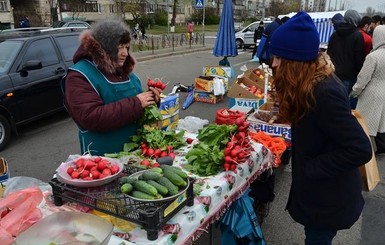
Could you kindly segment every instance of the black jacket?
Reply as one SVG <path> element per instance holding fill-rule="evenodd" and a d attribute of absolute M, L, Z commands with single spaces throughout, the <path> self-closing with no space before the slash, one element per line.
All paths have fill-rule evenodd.
<path fill-rule="evenodd" d="M 327 53 L 328 53 L 335 66 L 335 74 L 342 80 L 355 80 L 357 76 L 363 65 L 365 58 L 365 53 L 364 40 L 361 33 L 359 31 L 354 25 L 347 23 L 340 23 L 337 28 L 336 32 L 333 33 L 329 41 Z"/>
<path fill-rule="evenodd" d="M 257 41 L 259 38 L 260 40 L 264 31 L 264 26 L 259 26 L 255 29 L 254 34 L 254 43 L 257 43 Z"/>
<path fill-rule="evenodd" d="M 361 178 L 358 167 L 368 162 L 372 156 L 372 149 L 369 139 L 358 122 L 352 114 L 346 90 L 341 81 L 335 75 L 319 83 L 315 89 L 316 106 L 312 112 L 300 120 L 298 124 L 292 127 L 292 183 L 288 202 L 286 207 L 294 220 L 306 226 L 334 229 L 338 230 L 350 228 L 359 217 L 363 209 L 364 201 L 361 192 Z"/>

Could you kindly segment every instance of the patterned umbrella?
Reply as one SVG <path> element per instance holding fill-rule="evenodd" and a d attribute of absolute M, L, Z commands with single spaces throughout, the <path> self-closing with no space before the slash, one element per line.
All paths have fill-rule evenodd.
<path fill-rule="evenodd" d="M 232 0 L 224 0 L 224 3 L 220 21 L 217 34 L 215 45 L 213 51 L 213 55 L 217 56 L 217 57 L 221 56 L 226 57 L 233 56 L 237 56 L 238 54 L 235 35 L 235 30 L 234 25 Z"/>

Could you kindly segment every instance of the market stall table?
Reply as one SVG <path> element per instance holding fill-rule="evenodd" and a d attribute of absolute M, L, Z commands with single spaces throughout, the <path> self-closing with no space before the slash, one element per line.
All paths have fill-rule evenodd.
<path fill-rule="evenodd" d="M 214 176 L 202 177 L 191 175 L 195 178 L 194 185 L 195 196 L 192 206 L 185 205 L 178 211 L 178 204 L 184 201 L 188 196 L 182 195 L 176 201 L 172 202 L 163 214 L 165 216 L 177 209 L 177 213 L 170 218 L 165 225 L 158 227 L 159 231 L 157 235 L 150 238 L 156 240 L 149 240 L 148 230 L 140 225 L 140 222 L 125 222 L 115 223 L 115 234 L 123 236 L 135 244 L 144 244 L 148 245 L 155 244 L 189 244 L 193 241 L 198 239 L 202 233 L 206 231 L 210 225 L 219 219 L 228 209 L 233 202 L 243 195 L 253 181 L 263 172 L 273 166 L 275 159 L 269 150 L 260 144 L 252 143 L 254 150 L 246 162 L 239 164 L 236 172 L 230 171 L 226 172 L 222 172 Z M 173 165 L 183 167 L 187 162 L 184 156 L 191 146 L 188 146 L 181 149 L 177 155 Z M 102 215 L 98 211 L 96 215 Z M 187 135 L 193 137 L 195 135 Z"/>

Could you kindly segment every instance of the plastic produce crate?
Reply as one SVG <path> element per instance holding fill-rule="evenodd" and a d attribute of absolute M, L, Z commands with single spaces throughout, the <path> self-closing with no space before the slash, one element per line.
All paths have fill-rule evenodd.
<path fill-rule="evenodd" d="M 62 205 L 64 200 L 80 204 L 105 213 L 131 222 L 142 226 L 143 229 L 147 231 L 147 240 L 156 240 L 158 237 L 158 233 L 162 226 L 185 206 L 191 206 L 194 204 L 193 183 L 194 179 L 189 179 L 189 185 L 185 193 L 173 200 L 149 202 L 142 202 L 134 200 L 125 194 L 121 193 L 118 179 L 108 184 L 102 186 L 86 188 L 72 186 L 67 184 L 63 184 L 55 178 L 48 183 L 52 186 L 54 202 L 58 207 Z M 128 166 L 126 166 L 122 175 L 128 175 L 144 169 Z"/>

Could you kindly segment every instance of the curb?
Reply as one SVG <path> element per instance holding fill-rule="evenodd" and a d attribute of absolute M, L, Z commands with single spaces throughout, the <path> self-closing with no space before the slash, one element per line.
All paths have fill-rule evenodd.
<path fill-rule="evenodd" d="M 145 55 L 147 54 L 141 54 L 144 56 L 135 56 L 135 57 L 138 62 L 145 61 L 153 59 L 162 58 L 174 55 L 181 55 L 183 54 L 197 52 L 211 50 L 214 48 L 212 47 L 207 47 L 207 46 L 205 47 L 195 48 L 180 50 L 171 51 L 157 54 L 151 54 Z M 136 55 L 136 53 L 133 54 Z"/>

